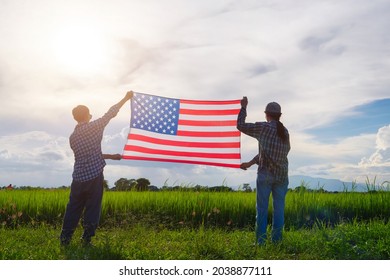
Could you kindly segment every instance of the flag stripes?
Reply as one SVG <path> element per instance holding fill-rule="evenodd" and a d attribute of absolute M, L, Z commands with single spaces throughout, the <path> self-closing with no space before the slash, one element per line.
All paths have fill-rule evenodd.
<path fill-rule="evenodd" d="M 236 121 L 240 106 L 240 100 L 209 101 L 205 100 L 184 100 L 168 98 L 139 93 L 135 93 L 131 103 L 132 113 L 128 138 L 123 154 L 123 159 L 154 161 L 175 162 L 182 163 L 211 165 L 238 168 L 240 164 L 240 133 L 236 127 Z"/>
<path fill-rule="evenodd" d="M 169 140 L 150 137 L 143 135 L 135 134 L 131 134 L 131 137 L 129 134 L 129 140 L 130 138 L 133 142 L 138 140 L 139 141 L 151 143 L 155 144 L 171 146 L 186 147 L 190 146 L 194 148 L 238 148 L 240 147 L 239 143 L 235 142 L 191 142 L 191 144 L 188 142 L 183 141 Z"/>

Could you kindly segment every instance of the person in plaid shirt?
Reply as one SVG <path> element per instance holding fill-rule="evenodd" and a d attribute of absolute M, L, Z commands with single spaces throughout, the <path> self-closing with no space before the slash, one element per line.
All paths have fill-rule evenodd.
<path fill-rule="evenodd" d="M 122 106 L 133 97 L 133 92 L 129 91 L 118 103 L 112 106 L 104 116 L 93 121 L 91 121 L 92 116 L 90 115 L 88 107 L 81 105 L 75 107 L 72 111 L 73 116 L 77 123 L 75 128 L 69 139 L 71 148 L 74 153 L 75 160 L 72 178 L 71 190 L 69 199 L 64 217 L 60 239 L 61 245 L 68 245 L 84 210 L 83 232 L 82 239 L 85 245 L 90 244 L 91 239 L 94 235 L 100 219 L 101 205 L 103 193 L 103 169 L 106 164 L 104 159 L 121 160 L 121 154 L 103 154 L 101 150 L 101 143 L 104 129 L 112 118 L 116 116 Z"/>
<path fill-rule="evenodd" d="M 258 164 L 257 180 L 256 185 L 256 242 L 260 245 L 265 243 L 266 239 L 266 235 L 268 211 L 269 197 L 272 191 L 273 203 L 272 241 L 275 242 L 282 240 L 282 231 L 284 224 L 284 218 L 285 198 L 289 182 L 288 177 L 288 161 L 287 156 L 290 150 L 290 143 L 288 131 L 280 121 L 281 113 L 281 108 L 278 103 L 272 102 L 267 105 L 265 111 L 266 122 L 247 123 L 245 122 L 247 114 L 246 110 L 248 101 L 245 96 L 241 101 L 241 109 L 238 115 L 237 122 L 237 129 L 244 133 L 258 140 L 259 152 L 251 161 L 242 163 L 240 167 L 245 170 L 254 164 Z"/>

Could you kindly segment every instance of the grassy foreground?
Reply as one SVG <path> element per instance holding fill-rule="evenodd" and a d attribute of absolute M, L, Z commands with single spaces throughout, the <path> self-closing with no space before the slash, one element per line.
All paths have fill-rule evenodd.
<path fill-rule="evenodd" d="M 353 260 L 390 259 L 390 223 L 375 222 L 339 224 L 333 228 L 327 227 L 314 227 L 310 229 L 303 229 L 286 231 L 282 242 L 278 244 L 268 243 L 263 247 L 254 246 L 254 234 L 252 230 L 241 230 L 207 229 L 201 228 L 196 230 L 191 228 L 177 230 L 157 229 L 142 225 L 138 225 L 130 228 L 121 228 L 100 229 L 95 237 L 93 247 L 82 247 L 78 239 L 81 234 L 81 228 L 76 232 L 75 237 L 70 246 L 65 248 L 61 247 L 58 240 L 59 229 L 52 226 L 41 225 L 37 227 L 24 226 L 13 229 L 0 228 L 0 259 L 25 260 L 49 260 L 82 259 L 141 260 L 239 260 L 263 259 L 274 260 L 286 259 L 301 260 Z"/>
<path fill-rule="evenodd" d="M 77 240 L 81 234 L 81 228 L 75 233 L 75 239 L 68 248 L 60 247 L 58 237 L 70 190 L 17 190 L 7 191 L 1 190 L 0 195 L 0 259 L 16 260 L 111 259 L 142 260 L 210 260 L 293 259 L 316 260 L 346 259 L 350 260 L 365 259 L 390 259 L 390 191 L 378 191 L 365 193 L 345 192 L 336 194 L 316 192 L 289 192 L 286 197 L 285 232 L 283 241 L 278 244 L 269 243 L 261 247 L 254 246 L 255 193 L 165 192 L 105 192 L 103 200 L 101 221 L 93 247 L 83 248 Z"/>

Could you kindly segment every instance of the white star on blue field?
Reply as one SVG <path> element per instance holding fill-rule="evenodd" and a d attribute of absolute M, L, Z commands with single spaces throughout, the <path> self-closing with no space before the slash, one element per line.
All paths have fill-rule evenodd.
<path fill-rule="evenodd" d="M 167 98 L 137 93 L 135 93 L 133 98 L 132 107 L 131 105 L 132 115 L 130 125 L 132 127 L 158 133 L 173 135 L 175 135 L 178 129 L 179 109 L 180 101 L 177 99 Z"/>

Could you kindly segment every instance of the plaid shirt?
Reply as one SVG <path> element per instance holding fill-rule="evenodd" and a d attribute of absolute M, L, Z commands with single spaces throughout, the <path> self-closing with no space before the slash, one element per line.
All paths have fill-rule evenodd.
<path fill-rule="evenodd" d="M 111 119 L 117 115 L 120 107 L 114 104 L 103 117 L 90 122 L 86 122 L 77 124 L 69 139 L 71 148 L 73 150 L 75 158 L 74 168 L 72 177 L 74 181 L 82 182 L 90 180 L 95 178 L 101 174 L 106 164 L 101 151 L 101 143 L 104 129 Z"/>
<path fill-rule="evenodd" d="M 289 137 L 285 143 L 277 134 L 277 121 L 249 123 L 244 123 L 247 115 L 246 108 L 241 108 L 241 109 L 238 115 L 237 123 L 237 127 L 241 132 L 257 139 L 259 144 L 259 153 L 255 158 L 257 157 L 256 162 L 259 165 L 258 170 L 265 168 L 272 174 L 274 175 L 276 180 L 281 181 L 285 180 L 288 176 L 288 161 L 287 156 L 290 149 L 290 144 Z M 288 131 L 286 128 L 286 132 L 288 136 Z"/>

